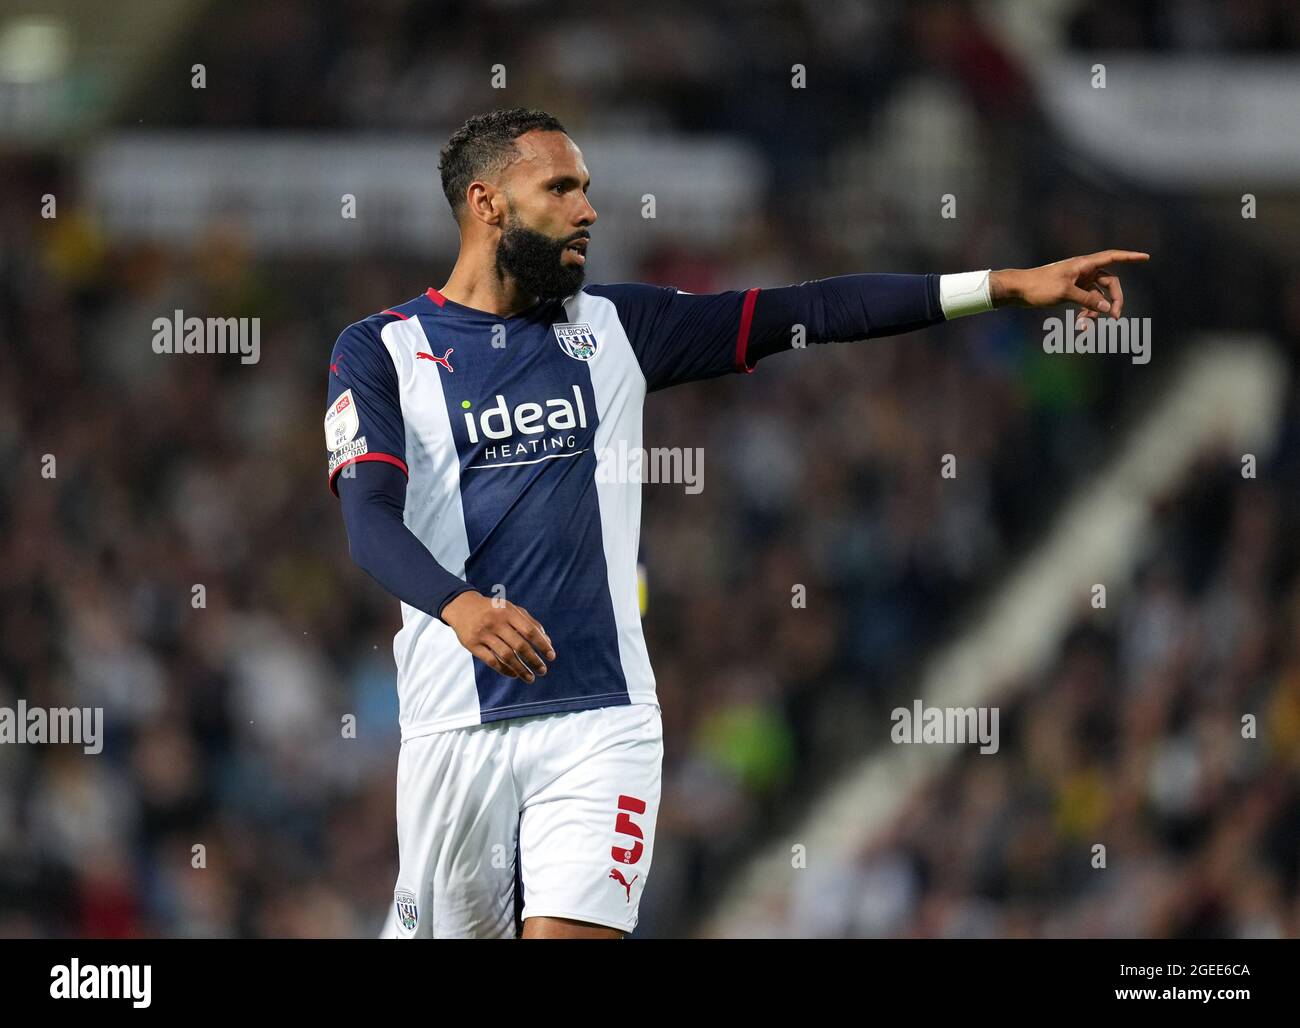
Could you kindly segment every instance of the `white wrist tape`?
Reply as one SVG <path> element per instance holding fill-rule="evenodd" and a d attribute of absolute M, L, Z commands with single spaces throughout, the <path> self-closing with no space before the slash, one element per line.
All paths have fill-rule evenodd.
<path fill-rule="evenodd" d="M 941 275 L 939 281 L 940 302 L 945 319 L 950 320 L 959 317 L 979 313 L 993 309 L 989 286 L 991 269 L 980 271 Z"/>

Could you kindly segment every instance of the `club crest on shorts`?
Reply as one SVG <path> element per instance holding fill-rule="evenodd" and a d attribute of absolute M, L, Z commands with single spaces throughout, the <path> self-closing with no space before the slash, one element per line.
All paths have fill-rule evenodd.
<path fill-rule="evenodd" d="M 414 932 L 418 924 L 418 910 L 415 896 L 411 892 L 400 890 L 395 893 L 396 912 L 400 923 L 405 930 Z"/>
<path fill-rule="evenodd" d="M 559 323 L 553 325 L 559 345 L 569 357 L 585 362 L 592 360 L 599 350 L 599 343 L 588 323 Z"/>

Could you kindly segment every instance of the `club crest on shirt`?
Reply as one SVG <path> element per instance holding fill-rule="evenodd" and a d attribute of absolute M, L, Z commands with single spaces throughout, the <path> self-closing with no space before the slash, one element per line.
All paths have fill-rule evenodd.
<path fill-rule="evenodd" d="M 557 323 L 552 326 L 560 346 L 565 353 L 572 358 L 582 361 L 590 361 L 595 357 L 599 349 L 599 343 L 588 323 Z"/>
<path fill-rule="evenodd" d="M 418 923 L 418 912 L 416 899 L 413 893 L 403 890 L 395 891 L 396 912 L 402 927 L 409 931 L 414 931 Z"/>

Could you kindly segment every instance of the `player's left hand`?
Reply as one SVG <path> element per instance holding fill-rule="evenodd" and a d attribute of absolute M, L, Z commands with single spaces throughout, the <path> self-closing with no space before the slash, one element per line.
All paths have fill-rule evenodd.
<path fill-rule="evenodd" d="M 1075 304 L 1080 308 L 1079 319 L 1095 318 L 1104 313 L 1116 319 L 1122 316 L 1124 297 L 1119 278 L 1111 265 L 1148 261 L 1149 254 L 1135 251 L 1108 250 L 1060 261 L 1033 269 L 1011 269 L 992 272 L 989 280 L 990 296 L 994 306 L 1052 307 L 1064 304 Z"/>

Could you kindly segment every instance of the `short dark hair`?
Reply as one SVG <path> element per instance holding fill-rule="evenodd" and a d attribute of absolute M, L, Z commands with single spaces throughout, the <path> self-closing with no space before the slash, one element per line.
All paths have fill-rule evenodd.
<path fill-rule="evenodd" d="M 440 152 L 439 168 L 443 190 L 454 215 L 459 219 L 465 206 L 468 186 L 474 180 L 496 172 L 508 166 L 519 154 L 514 142 L 522 134 L 535 130 L 567 132 L 556 118 L 541 110 L 517 107 L 497 110 L 473 116 L 454 132 Z"/>

